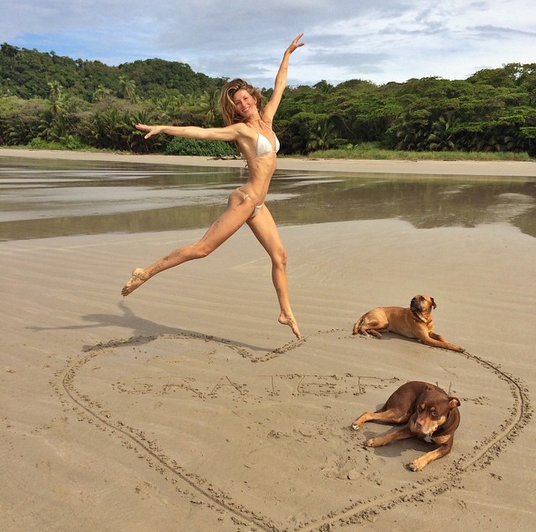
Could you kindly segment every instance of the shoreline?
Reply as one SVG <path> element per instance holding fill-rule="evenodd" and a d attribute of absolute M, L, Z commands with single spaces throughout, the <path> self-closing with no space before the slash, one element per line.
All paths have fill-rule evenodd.
<path fill-rule="evenodd" d="M 454 175 L 518 177 L 536 177 L 536 161 L 427 161 L 346 159 L 314 159 L 278 157 L 278 170 L 360 173 L 407 174 L 420 175 Z M 0 148 L 0 156 L 21 158 L 116 162 L 175 165 L 244 168 L 244 161 L 239 159 L 233 160 L 186 156 L 180 156 L 89 152 Z"/>

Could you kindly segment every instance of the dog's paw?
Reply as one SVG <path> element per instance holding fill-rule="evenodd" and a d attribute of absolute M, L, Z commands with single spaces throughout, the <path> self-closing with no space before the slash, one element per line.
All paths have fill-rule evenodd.
<path fill-rule="evenodd" d="M 354 423 L 351 425 L 351 429 L 353 429 L 355 431 L 360 430 L 361 426 Z"/>
<path fill-rule="evenodd" d="M 376 439 L 374 438 L 370 438 L 372 439 L 368 439 L 365 444 L 367 448 L 368 447 L 375 447 L 379 446 Z"/>
<path fill-rule="evenodd" d="M 418 459 L 417 459 L 407 465 L 407 466 L 410 471 L 417 472 L 423 470 L 426 465 L 426 461 L 424 463 Z"/>
<path fill-rule="evenodd" d="M 466 349 L 460 346 L 455 345 L 453 344 L 449 344 L 448 349 L 457 352 L 462 353 L 466 352 Z"/>

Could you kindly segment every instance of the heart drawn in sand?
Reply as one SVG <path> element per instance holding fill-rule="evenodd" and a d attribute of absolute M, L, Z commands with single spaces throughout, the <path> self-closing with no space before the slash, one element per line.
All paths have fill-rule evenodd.
<path fill-rule="evenodd" d="M 179 492 L 186 490 L 200 503 L 256 530 L 321 530 L 335 523 L 357 522 L 370 514 L 388 510 L 394 505 L 431 497 L 455 486 L 462 476 L 484 466 L 508 444 L 512 442 L 531 415 L 526 390 L 517 380 L 477 356 L 417 346 L 425 351 L 428 360 L 421 369 L 417 380 L 430 380 L 460 397 L 462 422 L 451 454 L 416 474 L 403 466 L 430 448 L 424 443 L 409 439 L 374 451 L 363 447 L 366 436 L 386 432 L 389 427 L 372 424 L 357 432 L 350 429 L 351 422 L 363 411 L 375 409 L 403 382 L 416 379 L 413 371 L 387 351 L 387 343 L 360 342 L 339 330 L 321 332 L 269 352 L 211 337 L 184 334 L 116 340 L 92 347 L 69 363 L 55 387 L 67 406 L 76 408 L 80 417 L 123 441 L 125 450 L 140 455 L 140 468 L 150 466 L 162 472 L 162 482 L 173 482 Z M 488 427 L 472 422 L 482 408 L 496 410 L 497 425 Z M 479 371 L 477 381 L 467 376 Z M 360 349 L 366 344 L 367 356 Z"/>

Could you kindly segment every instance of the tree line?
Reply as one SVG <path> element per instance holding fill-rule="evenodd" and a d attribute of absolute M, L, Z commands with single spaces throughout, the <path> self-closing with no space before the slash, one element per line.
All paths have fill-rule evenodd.
<path fill-rule="evenodd" d="M 288 87 L 278 112 L 277 133 L 282 141 L 283 154 L 305 154 L 315 151 L 350 147 L 369 142 L 386 149 L 411 151 L 524 152 L 536 157 L 536 64 L 509 63 L 501 68 L 481 70 L 464 80 L 447 80 L 436 76 L 380 85 L 356 78 L 334 86 L 323 80 L 312 86 Z M 26 145 L 36 147 L 50 145 L 71 149 L 92 148 L 139 152 L 197 153 L 208 148 L 199 144 L 161 137 L 146 141 L 133 127 L 135 123 L 168 123 L 177 125 L 222 126 L 218 105 L 219 91 L 227 79 L 210 77 L 194 71 L 186 64 L 155 59 L 127 63 L 114 67 L 95 61 L 80 60 L 16 47 L 5 43 L 0 46 L 0 145 Z M 229 144 L 210 146 L 210 153 L 229 154 L 235 149 Z M 269 98 L 271 89 L 263 89 L 264 96 Z"/>

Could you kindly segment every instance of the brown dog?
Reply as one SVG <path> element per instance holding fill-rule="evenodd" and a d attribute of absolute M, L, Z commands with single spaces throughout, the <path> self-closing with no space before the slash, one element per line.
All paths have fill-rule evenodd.
<path fill-rule="evenodd" d="M 426 295 L 416 295 L 411 301 L 409 308 L 391 306 L 387 307 L 378 307 L 364 314 L 354 325 L 353 334 L 372 335 L 381 338 L 380 331 L 390 331 L 411 338 L 416 338 L 426 345 L 444 348 L 463 353 L 465 349 L 449 342 L 433 331 L 433 325 L 432 312 L 437 306 L 433 298 Z"/>
<path fill-rule="evenodd" d="M 398 388 L 389 398 L 383 407 L 375 412 L 365 412 L 353 422 L 352 429 L 359 430 L 366 421 L 377 421 L 391 423 L 407 423 L 400 430 L 375 438 L 367 440 L 366 445 L 370 447 L 379 447 L 396 440 L 404 439 L 416 436 L 427 441 L 439 445 L 436 449 L 425 454 L 407 465 L 413 471 L 420 471 L 431 462 L 444 456 L 450 452 L 453 446 L 454 434 L 460 423 L 460 416 L 458 408 L 460 401 L 455 397 L 448 396 L 441 388 L 425 382 L 411 381 Z"/>

